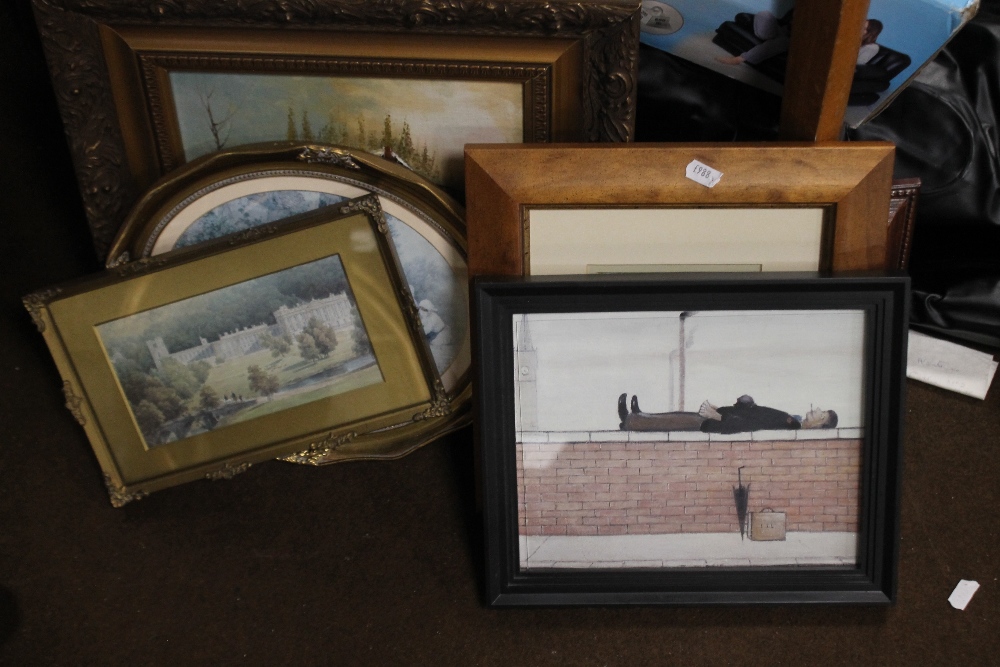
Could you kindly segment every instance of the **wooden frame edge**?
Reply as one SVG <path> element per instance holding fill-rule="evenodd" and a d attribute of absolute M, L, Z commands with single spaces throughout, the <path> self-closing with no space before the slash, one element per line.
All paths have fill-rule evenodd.
<path fill-rule="evenodd" d="M 895 148 L 887 142 L 823 143 L 790 142 L 766 144 L 639 144 L 612 146 L 590 146 L 585 144 L 521 145 L 466 145 L 466 185 L 471 205 L 467 211 L 470 275 L 521 275 L 526 272 L 524 235 L 520 229 L 522 210 L 532 205 L 622 206 L 633 207 L 656 204 L 703 206 L 805 204 L 834 207 L 837 220 L 831 260 L 833 270 L 880 269 L 886 266 L 887 227 L 884 216 L 873 211 L 889 211 L 891 175 Z M 724 172 L 720 184 L 711 190 L 684 179 L 684 166 L 695 158 Z"/>

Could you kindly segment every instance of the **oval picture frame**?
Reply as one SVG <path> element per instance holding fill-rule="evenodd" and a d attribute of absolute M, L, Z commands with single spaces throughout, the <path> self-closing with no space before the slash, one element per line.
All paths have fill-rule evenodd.
<path fill-rule="evenodd" d="M 378 195 L 404 277 L 409 287 L 438 376 L 435 406 L 420 418 L 359 435 L 349 430 L 281 460 L 308 465 L 322 465 L 352 460 L 395 459 L 471 422 L 471 342 L 468 317 L 468 290 L 464 209 L 441 189 L 404 167 L 354 149 L 312 143 L 270 142 L 213 154 L 184 166 L 159 180 L 133 208 L 111 245 L 106 265 L 111 268 L 268 224 L 368 194 Z"/>

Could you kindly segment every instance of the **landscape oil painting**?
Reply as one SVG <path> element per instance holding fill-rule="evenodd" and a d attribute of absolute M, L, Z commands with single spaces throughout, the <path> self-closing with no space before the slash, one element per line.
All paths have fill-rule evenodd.
<path fill-rule="evenodd" d="M 339 255 L 331 256 L 97 325 L 97 333 L 147 448 L 152 448 L 384 381 Z"/>
<path fill-rule="evenodd" d="M 289 139 L 337 144 L 386 156 L 406 166 L 438 185 L 460 190 L 463 176 L 463 151 L 465 143 L 507 143 L 524 141 L 523 85 L 517 83 L 497 81 L 431 80 L 370 77 L 309 76 L 171 71 L 170 82 L 185 161 L 216 151 L 249 143 Z"/>
<path fill-rule="evenodd" d="M 672 312 L 537 313 L 513 315 L 514 382 L 519 549 L 521 569 L 796 566 L 851 566 L 857 562 L 862 452 L 865 423 L 866 312 L 859 310 L 717 310 Z"/>

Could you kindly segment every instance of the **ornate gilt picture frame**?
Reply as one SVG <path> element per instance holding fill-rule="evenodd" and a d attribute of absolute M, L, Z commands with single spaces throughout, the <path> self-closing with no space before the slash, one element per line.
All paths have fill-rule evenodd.
<path fill-rule="evenodd" d="M 389 228 L 389 238 L 412 296 L 444 395 L 437 417 L 403 424 L 384 432 L 359 435 L 349 448 L 321 448 L 287 457 L 293 462 L 320 465 L 356 458 L 357 452 L 401 452 L 416 448 L 469 423 L 471 398 L 471 343 L 468 322 L 468 293 L 464 209 L 442 190 L 407 169 L 362 151 L 293 142 L 279 142 L 252 145 L 208 155 L 182 166 L 160 179 L 137 203 L 111 245 L 108 269 L 267 224 L 278 224 L 312 210 L 369 193 L 376 195 Z"/>
<path fill-rule="evenodd" d="M 461 191 L 461 144 L 467 141 L 627 141 L 633 138 L 639 7 L 638 0 L 469 2 L 455 3 L 443 1 L 363 2 L 348 0 L 235 5 L 204 0 L 148 6 L 119 0 L 34 0 L 35 11 L 96 246 L 102 255 L 138 195 L 161 175 L 207 150 L 266 140 L 327 138 L 368 149 L 392 133 L 396 139 L 387 148 L 440 182 Z M 347 100 L 338 115 L 328 116 L 327 97 Z M 376 99 L 354 100 L 356 84 Z M 467 119 L 448 123 L 448 114 Z"/>
<path fill-rule="evenodd" d="M 48 345 L 63 379 L 68 406 L 84 429 L 103 469 L 113 505 L 118 506 L 148 493 L 194 479 L 227 477 L 263 459 L 338 451 L 345 458 L 393 458 L 411 451 L 413 443 L 366 441 L 364 435 L 404 424 L 426 422 L 448 414 L 448 404 L 393 248 L 387 223 L 375 197 L 370 195 L 304 215 L 293 222 L 258 227 L 212 243 L 122 265 L 103 275 L 30 295 L 23 300 Z"/>

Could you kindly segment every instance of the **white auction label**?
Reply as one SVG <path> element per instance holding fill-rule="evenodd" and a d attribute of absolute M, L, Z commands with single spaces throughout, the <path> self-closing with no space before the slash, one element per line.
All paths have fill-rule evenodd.
<path fill-rule="evenodd" d="M 714 187 L 722 179 L 723 173 L 697 160 L 694 160 L 687 165 L 686 172 L 686 177 L 691 180 L 710 188 Z"/>
<path fill-rule="evenodd" d="M 908 338 L 907 377 L 976 398 L 981 400 L 985 398 L 998 368 L 998 363 L 994 361 L 992 355 L 974 350 L 946 341 L 934 338 L 911 330 Z"/>
<path fill-rule="evenodd" d="M 980 586 L 977 581 L 965 580 L 960 581 L 948 599 L 949 603 L 956 609 L 960 610 L 964 610 L 973 596 Z"/>

